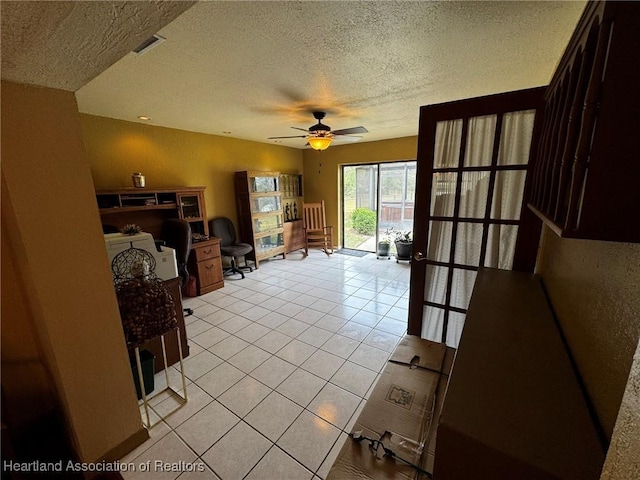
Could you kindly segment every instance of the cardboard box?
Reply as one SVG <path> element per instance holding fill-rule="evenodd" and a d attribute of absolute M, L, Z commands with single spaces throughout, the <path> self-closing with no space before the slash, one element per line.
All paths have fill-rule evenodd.
<path fill-rule="evenodd" d="M 390 358 L 390 362 L 407 365 L 429 370 L 439 373 L 441 373 L 445 354 L 447 348 L 445 344 L 429 341 L 416 336 L 406 335 L 398 344 Z"/>
<path fill-rule="evenodd" d="M 446 345 L 406 335 L 401 341 L 391 357 L 352 430 L 370 439 L 380 440 L 385 447 L 390 448 L 399 456 L 427 471 L 432 471 L 435 442 L 433 438 L 437 424 L 437 412 L 443 403 L 439 400 L 446 386 L 446 377 L 440 374 L 447 352 Z M 411 480 L 420 478 L 419 471 L 403 462 L 385 455 L 382 446 L 375 451 L 368 440 L 347 439 L 328 475 L 327 480 L 344 479 L 355 479 L 387 480 L 391 478 Z M 412 447 L 412 442 L 424 444 L 421 455 L 413 456 L 410 448 L 403 450 L 403 444 Z M 403 440 L 399 445 L 397 439 Z"/>
<path fill-rule="evenodd" d="M 426 415 L 431 415 L 434 409 L 434 399 L 440 374 L 429 370 L 412 368 L 406 365 L 388 362 L 381 377 L 376 385 L 359 417 L 358 422 L 382 436 L 385 432 L 395 432 L 406 438 L 417 441 L 423 440 L 423 425 Z"/>
<path fill-rule="evenodd" d="M 430 423 L 426 431 L 428 443 L 425 447 L 425 452 L 423 453 L 422 466 L 423 469 L 430 473 L 434 473 L 434 468 L 436 445 L 437 436 L 436 434 L 440 417 L 442 410 L 448 382 L 448 373 L 443 372 L 440 376 L 438 387 L 436 391 L 436 406 L 432 421 Z"/>

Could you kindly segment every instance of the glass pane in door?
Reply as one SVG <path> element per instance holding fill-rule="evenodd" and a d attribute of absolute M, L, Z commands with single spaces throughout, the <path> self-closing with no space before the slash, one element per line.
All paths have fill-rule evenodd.
<path fill-rule="evenodd" d="M 523 165 L 528 163 L 531 145 L 536 110 L 534 110 L 508 112 L 504 115 L 498 159 L 498 165 Z"/>
<path fill-rule="evenodd" d="M 279 195 L 267 196 L 251 197 L 251 209 L 252 213 L 264 213 L 277 211 L 281 210 L 281 198 Z"/>
<path fill-rule="evenodd" d="M 377 250 L 377 242 L 390 237 L 391 252 L 396 253 L 392 238 L 396 232 L 413 233 L 413 222 L 415 194 L 416 162 L 393 162 L 343 167 L 343 247 L 373 252 Z"/>
<path fill-rule="evenodd" d="M 251 179 L 250 184 L 250 189 L 251 193 L 259 193 L 274 192 L 278 191 L 278 178 L 274 176 L 256 176 Z"/>
<path fill-rule="evenodd" d="M 343 248 L 376 251 L 375 236 L 377 221 L 377 165 L 360 165 L 356 166 L 343 166 Z"/>
<path fill-rule="evenodd" d="M 199 205 L 199 200 L 197 195 L 180 195 L 179 198 L 181 212 L 184 219 L 200 218 L 201 216 Z"/>
<path fill-rule="evenodd" d="M 255 246 L 258 253 L 263 253 L 280 246 L 284 245 L 283 237 L 283 233 L 277 233 L 275 234 L 269 235 L 261 237 L 255 239 Z"/>
<path fill-rule="evenodd" d="M 394 236 L 398 233 L 413 233 L 413 225 L 416 169 L 416 162 L 396 162 L 379 164 L 379 201 L 378 224 L 378 237 L 383 240 L 386 236 L 390 236 L 391 246 L 391 252 L 395 253 Z"/>
<path fill-rule="evenodd" d="M 257 233 L 261 233 L 283 227 L 281 219 L 282 219 L 281 215 L 266 215 L 253 219 L 254 226 L 254 231 Z"/>

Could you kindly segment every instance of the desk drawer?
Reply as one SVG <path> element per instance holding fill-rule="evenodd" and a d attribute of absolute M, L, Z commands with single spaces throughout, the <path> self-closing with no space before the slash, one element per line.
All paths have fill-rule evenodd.
<path fill-rule="evenodd" d="M 214 244 L 209 244 L 201 246 L 194 248 L 196 260 L 198 262 L 215 258 L 220 256 L 220 248 L 219 243 L 212 243 Z"/>
<path fill-rule="evenodd" d="M 205 287 L 222 281 L 223 279 L 221 257 L 206 260 L 198 263 L 197 265 L 199 282 L 201 287 Z"/>
<path fill-rule="evenodd" d="M 189 272 L 196 277 L 197 295 L 201 295 L 223 287 L 224 285 L 222 266 L 222 262 L 220 254 L 220 243 L 219 239 L 215 237 L 211 239 L 193 244 L 188 263 Z"/>

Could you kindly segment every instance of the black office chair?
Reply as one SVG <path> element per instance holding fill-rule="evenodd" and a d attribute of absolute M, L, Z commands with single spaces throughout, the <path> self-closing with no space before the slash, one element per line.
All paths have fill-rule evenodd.
<path fill-rule="evenodd" d="M 167 219 L 163 221 L 161 231 L 161 243 L 175 250 L 178 273 L 181 279 L 181 286 L 184 287 L 188 282 L 190 277 L 187 268 L 188 259 L 191 248 L 191 228 L 187 221 L 180 219 Z M 189 308 L 184 308 L 185 316 L 193 315 L 193 310 Z"/>
<path fill-rule="evenodd" d="M 246 261 L 246 255 L 253 251 L 253 247 L 246 243 L 238 243 L 236 237 L 235 229 L 231 219 L 224 217 L 218 217 L 210 220 L 209 225 L 210 235 L 221 238 L 220 245 L 220 251 L 223 256 L 231 257 L 231 266 L 223 270 L 225 275 L 239 274 L 245 279 L 242 269 L 254 270 Z M 238 266 L 238 257 L 245 256 L 245 266 Z"/>
<path fill-rule="evenodd" d="M 102 224 L 103 234 L 109 234 L 116 233 L 120 233 L 120 230 L 115 226 L 107 224 Z"/>

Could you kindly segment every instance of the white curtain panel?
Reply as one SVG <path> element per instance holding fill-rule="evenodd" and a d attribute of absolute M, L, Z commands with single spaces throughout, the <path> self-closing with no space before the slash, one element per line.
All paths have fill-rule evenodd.
<path fill-rule="evenodd" d="M 498 165 L 527 165 L 528 161 L 531 143 L 536 110 L 528 110 L 524 111 L 511 112 L 504 114 L 498 158 Z"/>
<path fill-rule="evenodd" d="M 489 167 L 491 164 L 497 117 L 496 115 L 490 115 L 486 116 L 469 118 L 464 167 Z"/>
<path fill-rule="evenodd" d="M 459 162 L 460 146 L 463 122 L 462 118 L 450 121 L 438 122 L 436 126 L 436 131 L 434 163 L 434 168 L 454 168 L 458 166 Z"/>
<path fill-rule="evenodd" d="M 438 122 L 436 129 L 436 136 L 434 150 L 434 168 L 450 168 L 457 167 L 459 162 L 462 128 L 463 122 L 461 118 L 453 121 Z M 458 178 L 456 173 L 435 173 L 432 180 L 431 203 L 431 215 L 451 217 L 454 212 L 456 183 Z M 428 260 L 448 262 L 450 257 L 452 222 L 431 221 L 429 227 L 429 234 L 427 256 Z M 445 304 L 448 268 L 438 267 L 427 265 L 426 270 L 424 300 L 441 304 Z M 424 307 L 423 312 L 423 319 L 421 337 L 435 341 L 441 341 L 444 315 L 444 310 L 432 307 Z"/>

